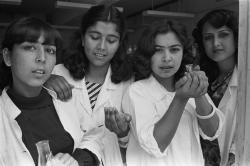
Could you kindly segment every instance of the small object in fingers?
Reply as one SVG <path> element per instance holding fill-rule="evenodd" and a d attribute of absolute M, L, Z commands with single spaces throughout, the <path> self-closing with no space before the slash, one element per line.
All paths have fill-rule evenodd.
<path fill-rule="evenodd" d="M 189 64 L 185 65 L 185 67 L 187 72 L 192 72 L 194 67 L 194 65 L 192 64 Z"/>

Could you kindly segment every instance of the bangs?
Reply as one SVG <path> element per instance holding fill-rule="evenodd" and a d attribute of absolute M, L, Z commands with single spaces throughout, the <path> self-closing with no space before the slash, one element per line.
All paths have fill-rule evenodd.
<path fill-rule="evenodd" d="M 19 44 L 25 42 L 38 42 L 39 39 L 42 35 L 44 38 L 44 42 L 42 43 L 49 45 L 57 45 L 57 41 L 59 37 L 55 32 L 52 32 L 52 30 L 46 29 L 41 29 L 43 28 L 37 29 L 30 27 L 23 27 L 21 28 L 12 35 L 16 37 L 14 38 L 13 39 L 13 43 Z"/>
<path fill-rule="evenodd" d="M 25 42 L 38 42 L 39 39 L 42 35 L 44 38 L 44 42 L 42 43 L 49 45 L 54 45 L 59 48 L 62 44 L 62 38 L 58 31 L 56 30 L 48 24 L 38 19 L 34 18 L 24 18 L 19 20 L 18 20 L 10 25 L 6 31 L 2 45 L 3 48 L 7 48 L 11 50 L 14 44 L 19 44 Z"/>

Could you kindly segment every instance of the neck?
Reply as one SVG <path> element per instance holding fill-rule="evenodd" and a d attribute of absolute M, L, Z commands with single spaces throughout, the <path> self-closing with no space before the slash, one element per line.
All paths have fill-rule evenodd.
<path fill-rule="evenodd" d="M 24 97 L 35 97 L 39 95 L 42 89 L 42 85 L 41 87 L 27 87 L 23 88 L 25 87 L 20 87 L 15 85 L 14 84 L 11 88 L 18 94 Z"/>
<path fill-rule="evenodd" d="M 223 61 L 216 63 L 218 64 L 219 70 L 220 75 L 222 75 L 226 74 L 234 69 L 235 65 L 234 55 L 233 57 L 232 55 L 231 57 Z"/>
<path fill-rule="evenodd" d="M 174 92 L 175 90 L 174 85 L 174 81 L 173 77 L 167 78 L 162 78 L 158 76 L 153 74 L 156 79 L 166 90 L 170 92 Z"/>
<path fill-rule="evenodd" d="M 88 72 L 86 74 L 85 79 L 88 81 L 97 83 L 102 84 L 105 80 L 105 79 L 109 66 L 100 67 L 90 66 Z"/>

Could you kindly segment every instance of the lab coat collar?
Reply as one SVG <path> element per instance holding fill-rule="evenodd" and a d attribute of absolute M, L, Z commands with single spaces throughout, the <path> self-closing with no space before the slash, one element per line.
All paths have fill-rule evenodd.
<path fill-rule="evenodd" d="M 4 105 L 4 107 L 9 107 L 3 110 L 7 112 L 6 113 L 9 117 L 10 118 L 14 120 L 15 120 L 17 116 L 21 113 L 21 111 L 13 102 L 10 98 L 7 93 L 7 91 L 9 87 L 7 87 L 3 90 L 2 94 L 1 98 L 2 98 Z M 53 99 L 57 99 L 57 97 L 56 92 L 53 91 L 45 87 L 42 87 L 47 90 L 50 95 L 51 95 Z"/>

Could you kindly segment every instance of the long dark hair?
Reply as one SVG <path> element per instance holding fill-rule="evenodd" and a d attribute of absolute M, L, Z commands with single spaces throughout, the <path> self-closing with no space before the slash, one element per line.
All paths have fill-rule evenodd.
<path fill-rule="evenodd" d="M 178 22 L 174 21 L 164 20 L 165 21 L 157 22 L 155 23 L 145 29 L 138 42 L 137 49 L 134 56 L 134 64 L 135 80 L 139 80 L 147 78 L 151 75 L 152 71 L 151 66 L 151 57 L 154 55 L 155 51 L 155 39 L 157 35 L 161 34 L 165 34 L 169 32 L 173 32 L 181 43 L 183 47 L 183 56 L 180 68 L 179 69 L 175 75 L 175 81 L 176 81 L 184 74 L 185 70 L 185 64 L 189 64 L 194 62 L 194 58 L 192 55 L 192 46 L 191 42 L 188 37 L 186 29 L 183 25 Z"/>
<path fill-rule="evenodd" d="M 2 43 L 2 49 L 6 48 L 10 51 L 12 51 L 14 45 L 16 44 L 20 44 L 24 42 L 37 42 L 40 36 L 43 35 L 45 40 L 44 43 L 47 44 L 55 45 L 57 49 L 57 54 L 59 54 L 59 49 L 60 51 L 63 46 L 62 40 L 61 36 L 57 30 L 52 27 L 47 23 L 37 18 L 33 17 L 26 17 L 15 20 L 11 23 L 10 24 L 6 29 Z M 7 67 L 3 60 L 0 66 L 0 90 L 3 90 L 5 86 L 7 86 L 11 84 L 12 83 L 12 79 L 11 68 Z"/>
<path fill-rule="evenodd" d="M 209 23 L 211 25 L 215 28 L 219 28 L 223 26 L 225 26 L 231 29 L 233 33 L 235 41 L 235 48 L 236 48 L 234 56 L 235 58 L 235 62 L 237 63 L 238 56 L 237 51 L 238 53 L 238 44 L 237 46 L 238 40 L 238 19 L 235 13 L 235 12 L 229 10 L 223 9 L 217 9 L 207 13 L 206 15 L 199 20 L 196 27 L 193 31 L 192 34 L 195 40 L 199 47 L 200 57 L 200 65 L 201 69 L 205 72 L 209 79 L 209 83 L 211 83 L 218 77 L 219 73 L 219 69 L 216 62 L 210 59 L 206 54 L 203 42 L 203 38 L 202 31 L 205 23 Z"/>
<path fill-rule="evenodd" d="M 85 75 L 89 65 L 89 61 L 86 56 L 82 43 L 81 38 L 86 32 L 89 27 L 95 25 L 99 21 L 108 22 L 112 22 L 117 26 L 117 30 L 120 35 L 120 43 L 117 51 L 111 61 L 111 69 L 112 73 L 111 78 L 112 82 L 117 83 L 128 80 L 132 75 L 132 69 L 130 59 L 126 54 L 126 38 L 125 23 L 124 18 L 121 12 L 115 7 L 111 5 L 107 6 L 108 5 L 98 5 L 90 8 L 87 13 L 83 15 L 80 28 L 75 34 L 69 48 L 65 52 L 62 58 L 62 61 L 64 65 L 69 71 L 73 78 L 77 80 L 82 79 Z"/>

